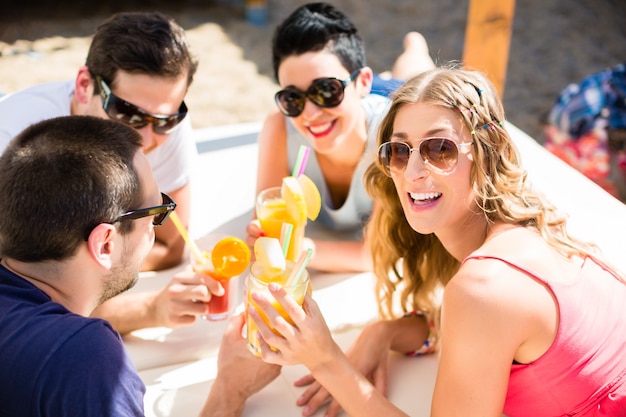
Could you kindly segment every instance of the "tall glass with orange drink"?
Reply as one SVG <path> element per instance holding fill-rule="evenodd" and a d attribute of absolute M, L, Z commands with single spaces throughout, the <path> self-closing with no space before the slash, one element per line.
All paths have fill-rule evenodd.
<path fill-rule="evenodd" d="M 284 270 L 277 273 L 272 273 L 265 268 L 258 262 L 254 262 L 250 269 L 250 273 L 247 278 L 247 292 L 246 297 L 248 304 L 257 307 L 251 296 L 252 292 L 269 293 L 268 287 L 269 283 L 274 282 L 280 284 L 295 301 L 302 305 L 306 293 L 310 293 L 309 276 L 308 271 L 304 269 L 300 278 L 290 285 L 285 285 L 295 265 L 294 261 L 286 261 L 286 265 Z M 247 345 L 249 350 L 255 355 L 260 357 L 261 355 L 258 337 L 258 328 L 254 322 L 247 317 Z M 272 304 L 282 317 L 293 324 L 289 316 L 278 302 L 271 295 L 270 294 L 268 299 L 273 299 Z M 266 317 L 261 310 L 258 310 L 266 324 L 271 327 Z"/>
<path fill-rule="evenodd" d="M 302 250 L 302 245 L 305 233 L 306 219 L 303 223 L 298 223 L 298 219 L 293 219 L 287 210 L 286 202 L 281 193 L 281 187 L 272 187 L 263 191 L 258 195 L 256 203 L 256 214 L 265 236 L 280 239 L 281 234 L 281 230 L 283 223 L 288 223 L 292 225 L 292 233 L 286 255 L 286 259 L 294 261 Z"/>
<path fill-rule="evenodd" d="M 319 191 L 313 182 L 305 174 L 298 177 L 285 177 L 280 187 L 269 188 L 259 193 L 256 202 L 256 216 L 266 237 L 281 238 L 281 229 L 284 222 L 292 225 L 292 234 L 285 258 L 294 262 L 301 253 L 307 219 L 316 220 L 321 207 L 321 199 Z"/>

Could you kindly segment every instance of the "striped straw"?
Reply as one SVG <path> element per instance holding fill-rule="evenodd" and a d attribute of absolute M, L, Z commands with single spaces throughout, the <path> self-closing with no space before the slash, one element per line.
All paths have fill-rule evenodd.
<path fill-rule="evenodd" d="M 291 223 L 283 222 L 281 228 L 280 239 L 283 255 L 286 258 L 292 234 L 293 226 Z"/>
<path fill-rule="evenodd" d="M 299 176 L 304 172 L 310 151 L 309 146 L 301 145 L 299 150 L 295 164 L 292 172 L 292 176 L 297 178 Z"/>

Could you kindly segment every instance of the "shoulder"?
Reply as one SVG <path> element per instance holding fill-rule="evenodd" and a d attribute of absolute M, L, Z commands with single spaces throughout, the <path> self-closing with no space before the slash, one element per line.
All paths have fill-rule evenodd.
<path fill-rule="evenodd" d="M 50 321 L 46 331 L 49 340 L 55 340 L 57 345 L 50 345 L 51 353 L 60 361 L 71 360 L 76 365 L 82 362 L 98 362 L 98 358 L 107 361 L 125 360 L 126 354 L 120 335 L 113 329 L 109 323 L 103 320 L 72 315 L 66 315 L 63 320 Z M 74 359 L 66 359 L 70 356 Z M 98 366 L 95 363 L 91 366 Z"/>
<path fill-rule="evenodd" d="M 459 270 L 446 286 L 445 293 L 448 298 L 454 297 L 466 300 L 470 303 L 480 302 L 481 305 L 488 304 L 493 300 L 506 296 L 510 292 L 511 287 L 507 282 L 506 278 L 517 273 L 512 268 L 503 262 L 497 259 L 487 258 L 472 258 L 465 261 Z"/>
<path fill-rule="evenodd" d="M 537 273 L 544 271 L 534 267 L 540 263 L 553 263 L 555 253 L 535 231 L 522 227 L 517 227 L 506 225 L 498 226 L 484 244 L 464 260 L 457 274 L 451 282 L 453 291 L 461 291 L 466 292 L 465 296 L 480 297 L 485 304 L 498 303 L 498 300 L 523 300 L 526 295 L 529 286 L 536 286 Z"/>
<path fill-rule="evenodd" d="M 55 386 L 63 387 L 58 393 L 59 404 L 65 403 L 86 410 L 93 406 L 111 408 L 108 415 L 142 415 L 142 401 L 145 387 L 126 351 L 120 336 L 107 322 L 97 319 L 87 319 L 80 325 L 70 326 L 73 330 L 50 356 L 47 366 L 42 370 L 41 381 L 47 385 L 40 387 L 43 392 L 51 389 L 56 390 Z M 77 391 L 83 401 L 76 400 Z M 95 415 L 87 412 L 80 415 Z"/>
<path fill-rule="evenodd" d="M 48 313 L 41 312 L 32 320 L 28 320 L 23 324 L 19 338 L 15 337 L 11 345 L 22 347 L 13 364 L 5 364 L 5 370 L 16 385 L 11 391 L 16 401 L 20 401 L 26 394 L 30 404 L 43 410 L 46 415 L 68 416 L 72 415 L 91 416 L 143 416 L 143 395 L 146 389 L 126 352 L 120 337 L 106 321 L 83 317 L 58 309 L 53 310 L 47 309 Z M 9 404 L 9 407 L 20 408 L 19 404 Z"/>
<path fill-rule="evenodd" d="M 284 145 L 286 141 L 287 131 L 287 122 L 286 117 L 277 110 L 274 110 L 268 114 L 264 121 L 259 137 L 259 143 L 262 145 L 268 143 L 274 145 Z"/>
<path fill-rule="evenodd" d="M 386 97 L 381 96 L 377 94 L 370 94 L 361 100 L 361 105 L 364 110 L 370 147 L 371 151 L 375 145 L 378 132 L 378 128 L 382 120 L 387 113 L 391 103 L 391 101 Z"/>
<path fill-rule="evenodd" d="M 522 270 L 515 266 L 496 258 L 478 258 L 465 261 L 457 273 L 446 286 L 444 293 L 444 305 L 450 314 L 455 314 L 466 319 L 474 318 L 479 326 L 488 323 L 495 329 L 504 329 L 513 326 L 519 330 L 524 330 L 524 324 L 528 322 L 529 317 L 535 317 L 535 303 L 533 299 L 549 295 L 544 287 Z"/>
<path fill-rule="evenodd" d="M 27 105 L 35 106 L 40 110 L 47 110 L 48 113 L 55 113 L 52 117 L 59 115 L 64 115 L 69 114 L 70 110 L 69 104 L 74 92 L 74 84 L 72 79 L 65 81 L 45 83 L 36 85 L 5 95 L 0 100 L 0 107 L 5 111 L 11 111 L 12 107 Z M 43 119 L 47 114 L 39 117 Z"/>
<path fill-rule="evenodd" d="M 71 98 L 73 94 L 73 84 L 69 82 L 56 82 L 37 85 L 3 96 L 0 100 L 0 141 L 3 149 L 10 140 L 28 126 L 45 119 L 69 115 Z"/>
<path fill-rule="evenodd" d="M 365 111 L 367 115 L 381 114 L 381 112 L 385 113 L 391 104 L 391 100 L 387 97 L 382 96 L 377 94 L 369 94 L 361 100 L 361 105 Z"/>

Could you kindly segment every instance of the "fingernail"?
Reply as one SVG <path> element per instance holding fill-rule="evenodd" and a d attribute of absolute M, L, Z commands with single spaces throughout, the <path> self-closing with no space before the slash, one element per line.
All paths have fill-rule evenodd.
<path fill-rule="evenodd" d="M 308 415 L 310 411 L 310 407 L 309 406 L 305 406 L 303 409 L 303 415 Z"/>
<path fill-rule="evenodd" d="M 265 232 L 261 231 L 259 234 L 260 237 L 265 237 L 266 236 Z"/>

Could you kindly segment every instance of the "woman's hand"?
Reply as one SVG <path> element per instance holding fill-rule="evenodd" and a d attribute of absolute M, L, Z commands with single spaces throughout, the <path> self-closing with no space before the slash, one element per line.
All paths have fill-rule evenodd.
<path fill-rule="evenodd" d="M 391 340 L 387 331 L 392 323 L 385 321 L 380 321 L 369 325 L 364 329 L 357 340 L 347 352 L 347 356 L 354 368 L 363 374 L 376 388 L 382 395 L 387 396 L 388 380 L 388 365 Z M 305 407 L 303 415 L 307 416 L 316 412 L 321 406 L 327 402 L 330 396 L 327 390 L 323 387 L 309 374 L 294 382 L 296 386 L 312 385 L 297 399 L 297 404 Z M 334 417 L 340 412 L 341 408 L 338 402 L 332 399 L 324 415 L 330 417 Z"/>
<path fill-rule="evenodd" d="M 283 318 L 272 305 L 270 299 L 260 293 L 253 292 L 252 297 L 254 301 L 266 316 L 272 326 L 278 334 L 271 330 L 261 317 L 260 313 L 253 305 L 249 305 L 250 316 L 258 326 L 262 357 L 267 362 L 282 365 L 303 364 L 312 371 L 333 362 L 336 355 L 342 355 L 341 349 L 335 343 L 321 313 L 317 304 L 309 295 L 305 295 L 303 306 L 299 305 L 281 286 L 272 282 L 268 287 L 269 291 L 284 309 L 294 323 L 293 325 Z"/>
<path fill-rule="evenodd" d="M 246 227 L 246 232 L 247 236 L 246 239 L 246 243 L 252 250 L 256 241 L 259 237 L 264 236 L 264 233 L 261 228 L 259 219 L 252 219 Z M 255 251 L 251 250 L 252 257 L 251 262 L 254 262 L 254 252 Z"/>

